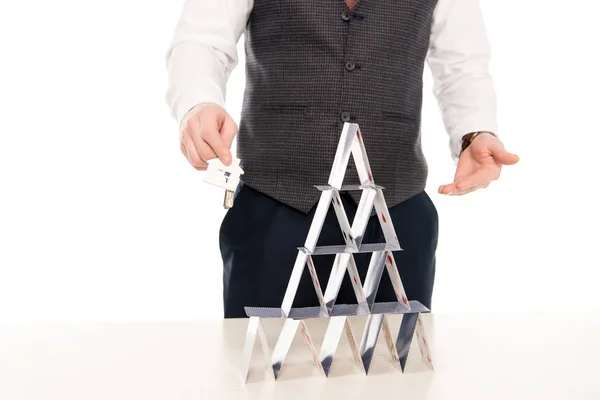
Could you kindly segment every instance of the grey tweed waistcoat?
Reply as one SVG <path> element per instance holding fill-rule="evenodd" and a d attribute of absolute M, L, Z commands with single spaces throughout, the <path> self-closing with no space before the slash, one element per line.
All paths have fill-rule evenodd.
<path fill-rule="evenodd" d="M 428 48 L 433 13 L 437 0 L 362 0 L 349 11 L 343 0 L 255 0 L 245 32 L 246 84 L 238 137 L 238 155 L 244 165 L 243 183 L 303 212 L 309 212 L 321 194 L 314 186 L 327 183 L 344 121 L 359 123 L 362 132 L 375 182 L 385 187 L 384 192 L 389 208 L 422 191 L 426 184 L 427 166 L 421 149 L 420 130 L 423 69 Z M 354 163 L 350 161 L 345 183 L 359 183 Z M 352 193 L 355 200 L 359 200 L 360 192 Z"/>

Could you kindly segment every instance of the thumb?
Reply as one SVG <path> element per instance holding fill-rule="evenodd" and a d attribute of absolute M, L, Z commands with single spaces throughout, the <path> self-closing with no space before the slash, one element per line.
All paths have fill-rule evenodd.
<path fill-rule="evenodd" d="M 492 151 L 492 155 L 497 163 L 505 165 L 512 165 L 516 164 L 519 160 L 519 158 L 516 154 L 510 153 L 502 146 L 495 146 L 491 149 Z"/>

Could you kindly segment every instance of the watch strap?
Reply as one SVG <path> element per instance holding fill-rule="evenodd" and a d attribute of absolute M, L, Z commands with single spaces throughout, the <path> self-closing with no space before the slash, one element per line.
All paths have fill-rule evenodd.
<path fill-rule="evenodd" d="M 497 137 L 497 135 L 491 132 L 483 131 L 478 131 L 476 132 L 472 132 L 467 134 L 462 137 L 461 154 L 465 151 L 468 146 L 473 142 L 475 138 L 481 134 L 486 133 L 491 135 L 495 137 Z"/>

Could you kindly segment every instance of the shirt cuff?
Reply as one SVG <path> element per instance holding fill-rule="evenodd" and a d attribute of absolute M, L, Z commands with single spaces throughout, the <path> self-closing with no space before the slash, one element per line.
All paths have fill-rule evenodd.
<path fill-rule="evenodd" d="M 193 88 L 186 90 L 186 92 L 181 94 L 176 101 L 172 110 L 172 114 L 179 126 L 180 126 L 186 114 L 196 105 L 202 103 L 215 103 L 225 109 L 225 98 L 220 89 L 216 85 L 212 87 Z"/>
<path fill-rule="evenodd" d="M 481 131 L 494 133 L 498 137 L 498 125 L 495 118 L 485 115 L 476 115 L 466 119 L 452 129 L 450 131 L 450 140 L 449 144 L 452 158 L 456 163 L 460 156 L 462 145 L 462 137 L 468 133 Z"/>

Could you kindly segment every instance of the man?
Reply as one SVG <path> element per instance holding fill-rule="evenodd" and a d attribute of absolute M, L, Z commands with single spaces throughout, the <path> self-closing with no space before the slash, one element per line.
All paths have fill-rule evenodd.
<path fill-rule="evenodd" d="M 517 163 L 518 157 L 507 152 L 497 136 L 495 91 L 488 70 L 490 52 L 478 0 L 187 0 L 167 56 L 170 84 L 166 97 L 174 116 L 180 123 L 182 153 L 197 170 L 205 170 L 209 159 L 218 157 L 227 165 L 231 160 L 230 146 L 237 133 L 238 155 L 244 166 L 243 184 L 220 229 L 220 244 L 224 265 L 224 317 L 245 317 L 243 306 L 280 306 L 299 246 L 305 241 L 319 193 L 312 185 L 326 184 L 344 121 L 360 125 L 375 182 L 385 188 L 384 194 L 403 251 L 394 254 L 408 297 L 430 307 L 434 280 L 438 225 L 437 210 L 424 190 L 428 170 L 421 148 L 420 129 L 423 69 L 426 62 L 432 71 L 437 98 L 450 141 L 451 154 L 458 162 L 454 182 L 440 187 L 440 194 L 461 195 L 485 187 L 500 176 L 501 166 Z M 224 108 L 226 82 L 238 60 L 235 44 L 245 32 L 246 87 L 239 129 Z M 321 232 L 319 246 L 344 243 L 334 214 L 330 212 Z M 309 276 L 305 272 L 294 306 L 316 305 L 316 298 Z M 314 257 L 319 277 L 325 288 L 334 256 Z M 355 214 L 359 191 L 343 193 L 344 206 L 350 218 Z M 382 280 L 376 301 L 396 300 L 391 283 Z M 384 241 L 373 216 L 363 242 Z M 336 303 L 355 303 L 351 285 L 344 281 Z M 369 255 L 355 254 L 360 274 L 364 282 Z M 346 174 L 346 184 L 359 182 L 352 162 Z"/>

